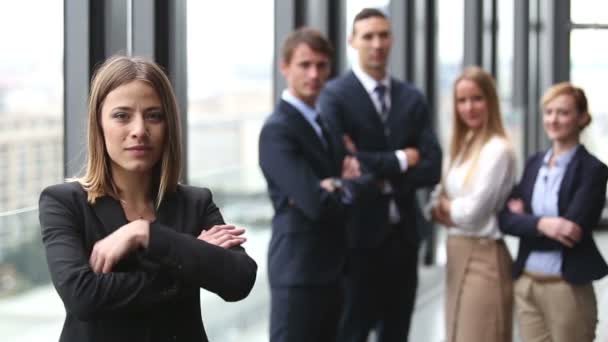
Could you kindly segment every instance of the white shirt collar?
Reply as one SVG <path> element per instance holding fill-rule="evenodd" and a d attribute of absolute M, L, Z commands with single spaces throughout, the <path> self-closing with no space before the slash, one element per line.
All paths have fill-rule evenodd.
<path fill-rule="evenodd" d="M 388 71 L 383 79 L 379 81 L 377 81 L 364 71 L 360 66 L 358 62 L 354 62 L 352 66 L 352 71 L 362 84 L 366 90 L 369 94 L 373 94 L 376 87 L 379 83 L 384 85 L 387 89 L 387 93 L 390 93 L 390 75 Z"/>

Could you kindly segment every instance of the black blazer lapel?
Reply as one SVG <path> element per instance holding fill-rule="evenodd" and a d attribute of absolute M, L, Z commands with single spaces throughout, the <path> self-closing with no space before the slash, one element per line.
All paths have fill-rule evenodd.
<path fill-rule="evenodd" d="M 297 109 L 285 101 L 281 100 L 278 106 L 278 112 L 282 113 L 287 116 L 287 123 L 305 143 L 305 146 L 308 145 L 312 153 L 319 156 L 318 158 L 322 166 L 327 170 L 332 170 L 331 162 L 331 154 L 328 152 L 326 147 L 314 129 L 310 124 Z"/>
<path fill-rule="evenodd" d="M 564 175 L 564 177 L 561 183 L 558 195 L 558 211 L 561 216 L 564 213 L 571 193 L 576 180 L 576 175 L 579 174 L 578 170 L 583 159 L 587 153 L 586 149 L 581 145 L 578 149 L 570 162 Z"/>
<path fill-rule="evenodd" d="M 325 146 L 318 135 L 314 129 L 310 124 L 297 109 L 290 104 L 283 100 L 281 100 L 278 107 L 278 111 L 288 116 L 287 122 L 298 132 L 302 135 L 304 135 L 306 140 L 313 142 L 320 149 L 325 150 Z"/>
<path fill-rule="evenodd" d="M 528 207 L 526 208 L 527 212 L 532 213 L 532 197 L 535 183 L 539 172 L 542 165 L 544 154 L 538 153 L 536 160 L 533 161 L 530 166 L 529 176 L 524 178 L 521 183 L 522 184 L 521 193 L 524 203 L 528 203 Z"/>
<path fill-rule="evenodd" d="M 352 100 L 358 103 L 357 107 L 359 108 L 358 112 L 360 115 L 364 115 L 365 119 L 373 124 L 378 129 L 384 130 L 384 125 L 382 122 L 374 104 L 369 94 L 363 85 L 352 71 L 348 74 L 348 83 L 351 88 L 347 93 L 354 95 Z M 392 87 L 391 89 L 391 102 L 392 100 Z M 393 107 L 391 104 L 391 111 Z"/>
<path fill-rule="evenodd" d="M 108 235 L 115 231 L 115 230 L 128 223 L 123 210 L 118 200 L 115 199 L 109 196 L 104 196 L 97 199 L 95 203 L 92 207 L 97 217 L 102 224 L 105 231 Z"/>
<path fill-rule="evenodd" d="M 184 227 L 181 220 L 182 215 L 177 212 L 180 210 L 180 206 L 178 204 L 178 197 L 176 193 L 167 193 L 164 197 L 162 202 L 156 213 L 156 221 L 157 221 L 166 226 L 171 227 L 174 229 L 178 229 L 180 227 Z"/>

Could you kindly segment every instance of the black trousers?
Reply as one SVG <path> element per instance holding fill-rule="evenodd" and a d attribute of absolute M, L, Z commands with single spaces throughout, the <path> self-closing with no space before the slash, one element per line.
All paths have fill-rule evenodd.
<path fill-rule="evenodd" d="M 329 286 L 289 287 L 271 287 L 270 342 L 335 342 L 337 337 L 337 331 L 343 295 L 340 283 Z"/>
<path fill-rule="evenodd" d="M 396 227 L 386 240 L 376 247 L 372 248 L 351 249 L 348 262 L 347 274 L 344 281 L 345 301 L 340 324 L 338 342 L 366 342 L 370 332 L 375 329 L 377 333 L 379 342 L 400 342 L 407 341 L 415 301 L 418 276 L 418 242 L 407 238 Z"/>

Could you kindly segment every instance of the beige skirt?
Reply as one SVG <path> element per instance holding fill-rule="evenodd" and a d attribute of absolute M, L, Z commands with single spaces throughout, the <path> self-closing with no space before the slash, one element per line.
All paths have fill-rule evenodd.
<path fill-rule="evenodd" d="M 512 342 L 513 297 L 513 283 L 511 274 L 512 260 L 503 240 L 458 236 L 449 236 L 447 244 L 446 309 L 446 342 Z"/>

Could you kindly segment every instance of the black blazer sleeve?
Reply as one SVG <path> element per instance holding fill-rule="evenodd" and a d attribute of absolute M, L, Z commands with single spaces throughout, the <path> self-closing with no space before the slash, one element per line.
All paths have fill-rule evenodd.
<path fill-rule="evenodd" d="M 577 174 L 572 177 L 576 177 L 578 184 L 570 190 L 574 192 L 567 197 L 567 203 L 564 203 L 565 209 L 560 211 L 560 216 L 576 223 L 582 228 L 585 236 L 590 236 L 593 228 L 597 223 L 600 217 L 605 201 L 606 185 L 608 178 L 608 170 L 603 163 L 581 163 Z M 537 229 L 537 224 L 541 217 L 529 213 L 521 214 L 512 213 L 506 206 L 501 212 L 499 216 L 500 227 L 505 233 L 522 237 L 527 237 L 541 239 L 548 239 L 539 235 Z M 527 166 L 521 181 L 533 182 L 536 175 L 531 173 Z M 521 190 L 517 186 L 509 198 L 521 198 Z M 528 210 L 531 205 L 527 203 Z M 590 167 L 583 167 L 588 164 Z"/>
<path fill-rule="evenodd" d="M 498 216 L 499 226 L 504 233 L 520 237 L 535 238 L 539 239 L 543 238 L 538 232 L 537 227 L 540 217 L 530 214 L 531 210 L 531 203 L 525 203 L 526 213 L 518 214 L 511 212 L 507 205 L 508 201 L 512 199 L 520 199 L 526 202 L 531 202 L 531 199 L 524 199 L 522 188 L 524 182 L 533 184 L 536 178 L 536 174 L 533 173 L 531 165 L 537 158 L 541 158 L 541 155 L 537 155 L 532 157 L 527 161 L 521 181 L 514 188 L 506 201 L 504 207 Z"/>
<path fill-rule="evenodd" d="M 608 169 L 605 164 L 599 163 L 590 164 L 589 170 L 583 169 L 581 174 L 577 175 L 580 182 L 569 202 L 566 209 L 561 216 L 578 224 L 583 230 L 584 238 L 590 236 L 594 227 L 596 226 L 600 218 L 606 198 L 606 186 L 608 179 Z"/>
<path fill-rule="evenodd" d="M 309 220 L 316 221 L 327 215 L 333 215 L 344 210 L 339 194 L 326 192 L 320 186 L 320 180 L 307 161 L 301 156 L 302 152 L 298 144 L 289 133 L 289 127 L 279 122 L 273 121 L 265 124 L 261 132 L 259 142 L 259 160 L 260 166 L 267 180 L 283 192 L 292 201 L 294 206 L 302 212 Z"/>
<path fill-rule="evenodd" d="M 107 317 L 118 312 L 143 310 L 157 303 L 171 299 L 177 292 L 177 287 L 160 274 L 156 272 L 141 271 L 125 273 L 114 272 L 103 274 L 94 273 L 89 264 L 89 253 L 84 249 L 83 223 L 75 204 L 66 193 L 61 193 L 58 188 L 47 188 L 41 193 L 39 205 L 39 216 L 48 265 L 53 283 L 67 310 L 82 321 Z"/>
<path fill-rule="evenodd" d="M 349 120 L 345 120 L 343 116 L 347 115 L 348 111 L 340 102 L 348 99 L 340 99 L 340 95 L 334 88 L 326 87 L 319 97 L 319 105 L 321 109 L 321 113 L 333 129 L 335 135 L 341 140 L 344 135 L 354 130 L 354 128 L 349 126 Z M 375 176 L 384 178 L 390 175 L 396 175 L 401 173 L 399 162 L 396 157 L 394 151 L 375 151 L 377 152 L 357 151 L 356 156 L 369 172 L 373 173 Z"/>
<path fill-rule="evenodd" d="M 420 94 L 416 92 L 411 95 L 416 98 L 411 106 L 410 111 L 407 115 L 411 115 L 418 134 L 415 145 L 402 147 L 413 147 L 418 149 L 421 157 L 419 162 L 415 167 L 411 167 L 404 173 L 400 170 L 399 162 L 394 151 L 369 151 L 361 150 L 357 152 L 356 156 L 366 168 L 378 178 L 389 178 L 393 180 L 401 179 L 400 185 L 413 188 L 431 186 L 439 182 L 441 174 L 441 164 L 442 156 L 441 149 L 431 126 L 428 113 L 428 107 Z M 349 127 L 349 122 L 343 116 L 348 114 L 348 110 L 343 106 L 341 101 L 346 101 L 334 88 L 326 87 L 320 96 L 319 101 L 323 116 L 334 128 L 340 138 L 346 133 L 354 131 L 354 127 Z"/>
<path fill-rule="evenodd" d="M 147 254 L 150 258 L 159 262 L 166 267 L 171 276 L 187 285 L 194 285 L 215 293 L 227 301 L 237 301 L 246 297 L 252 289 L 256 278 L 257 266 L 254 260 L 247 255 L 242 247 L 227 249 L 207 243 L 190 234 L 183 234 L 157 221 L 150 224 L 150 237 Z M 215 225 L 225 224 L 217 206 L 212 202 L 210 190 L 205 189 L 201 206 L 202 220 L 201 230 L 210 228 Z"/>
<path fill-rule="evenodd" d="M 45 189 L 40 198 L 40 219 L 49 268 L 53 282 L 68 311 L 80 320 L 115 318 L 124 313 L 144 311 L 180 296 L 185 288 L 202 287 L 218 294 L 226 300 L 239 300 L 248 294 L 255 280 L 257 266 L 253 260 L 245 254 L 242 248 L 227 250 L 196 239 L 197 232 L 180 232 L 158 222 L 151 223 L 149 247 L 146 252 L 134 252 L 140 260 L 154 260 L 155 267 L 139 267 L 135 270 L 124 272 L 115 270 L 105 274 L 96 274 L 91 268 L 88 261 L 90 252 L 85 249 L 85 240 L 95 241 L 103 238 L 103 234 L 85 230 L 83 209 L 86 205 L 86 197 L 78 198 L 72 193 L 63 190 L 68 188 L 61 185 Z M 204 190 L 200 199 L 197 199 L 200 217 L 194 216 L 183 218 L 183 221 L 195 222 L 200 230 L 223 222 L 219 211 L 212 201 L 210 191 Z M 191 201 L 195 199 L 187 198 L 183 201 Z"/>
<path fill-rule="evenodd" d="M 419 188 L 433 186 L 439 182 L 441 175 L 442 152 L 430 122 L 428 107 L 422 98 L 414 106 L 411 115 L 414 116 L 418 133 L 415 146 L 410 146 L 417 148 L 420 154 L 420 159 L 418 164 L 410 168 L 404 173 L 398 174 L 399 184 L 400 188 L 409 187 Z"/>

